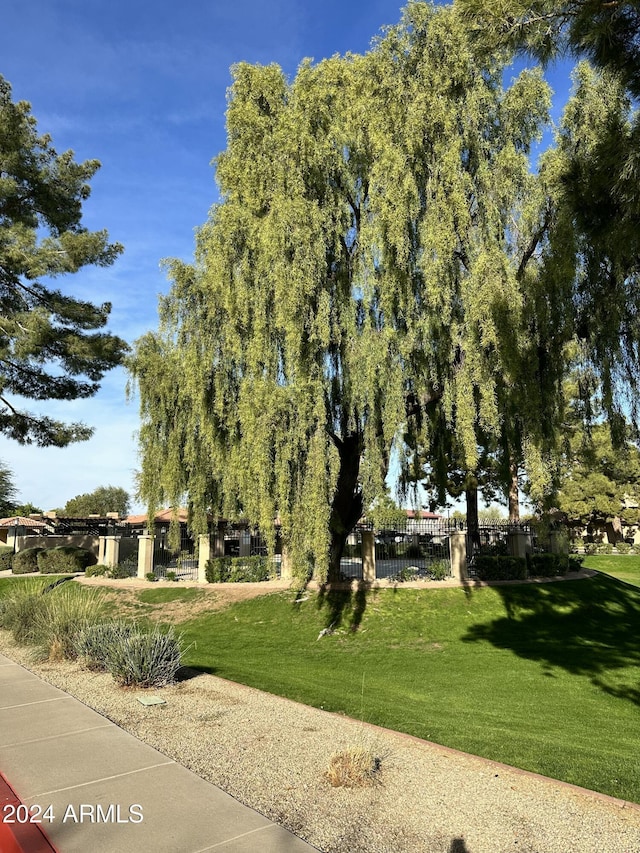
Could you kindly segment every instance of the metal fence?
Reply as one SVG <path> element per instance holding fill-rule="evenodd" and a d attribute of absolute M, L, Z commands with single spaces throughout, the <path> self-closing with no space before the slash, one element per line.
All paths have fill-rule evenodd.
<path fill-rule="evenodd" d="M 468 576 L 472 578 L 476 577 L 476 570 L 475 565 L 477 556 L 481 555 L 500 556 L 507 556 L 511 554 L 510 545 L 510 540 L 513 534 L 523 534 L 529 538 L 532 550 L 542 551 L 547 550 L 545 542 L 537 539 L 534 528 L 528 523 L 520 523 L 516 524 L 504 521 L 487 524 L 481 524 L 476 531 L 467 530 L 466 537 L 467 571 Z"/>
<path fill-rule="evenodd" d="M 450 574 L 450 556 L 449 539 L 451 532 L 457 529 L 456 523 L 443 519 L 409 519 L 403 524 L 394 525 L 393 529 L 383 529 L 375 532 L 376 578 L 401 577 L 408 574 L 417 578 L 430 576 L 436 571 L 440 574 Z"/>
<path fill-rule="evenodd" d="M 375 572 L 377 578 L 412 577 L 431 577 L 436 570 L 439 574 L 450 574 L 450 556 L 449 539 L 451 532 L 458 529 L 455 522 L 444 519 L 407 519 L 406 521 L 380 530 L 374 530 L 375 554 Z M 346 579 L 363 579 L 362 550 L 362 532 L 373 528 L 359 524 L 352 532 L 347 541 L 341 562 L 341 575 Z"/>
<path fill-rule="evenodd" d="M 185 524 L 180 524 L 180 545 L 177 549 L 171 545 L 168 525 L 156 528 L 154 542 L 153 565 L 153 572 L 157 578 L 166 578 L 174 573 L 176 579 L 185 580 L 197 580 L 198 564 L 196 553 L 195 541 L 189 534 Z"/>

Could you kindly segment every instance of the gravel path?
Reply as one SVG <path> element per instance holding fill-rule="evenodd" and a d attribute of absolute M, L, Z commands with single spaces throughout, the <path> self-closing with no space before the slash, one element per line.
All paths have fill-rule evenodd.
<path fill-rule="evenodd" d="M 145 708 L 135 698 L 144 691 L 118 689 L 107 674 L 87 672 L 74 663 L 32 663 L 26 650 L 15 646 L 7 632 L 0 631 L 0 651 L 100 712 L 126 730 L 328 853 L 508 853 L 640 853 L 640 807 L 594 794 L 475 757 L 309 707 L 203 673 L 158 692 L 167 704 Z M 381 760 L 378 783 L 356 789 L 332 788 L 324 776 L 331 753 L 357 744 L 371 748 Z"/>

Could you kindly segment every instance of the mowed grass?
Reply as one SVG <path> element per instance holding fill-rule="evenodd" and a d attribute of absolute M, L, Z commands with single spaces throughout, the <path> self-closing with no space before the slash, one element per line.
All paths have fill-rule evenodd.
<path fill-rule="evenodd" d="M 546 584 L 446 590 L 385 590 L 362 595 L 338 594 L 326 598 L 309 592 L 299 604 L 288 594 L 274 594 L 236 604 L 220 612 L 209 612 L 180 626 L 186 642 L 193 643 L 184 663 L 291 699 L 363 720 L 629 800 L 640 802 L 640 593 L 604 575 L 592 579 Z M 318 639 L 319 632 L 333 623 L 336 632 Z"/>
<path fill-rule="evenodd" d="M 603 572 L 630 584 L 640 587 L 640 555 L 593 555 L 584 557 L 583 567 Z"/>

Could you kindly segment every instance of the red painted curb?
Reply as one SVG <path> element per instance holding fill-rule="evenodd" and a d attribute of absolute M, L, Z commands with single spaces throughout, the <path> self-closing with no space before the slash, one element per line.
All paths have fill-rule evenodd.
<path fill-rule="evenodd" d="M 15 810 L 22 802 L 10 785 L 2 773 L 0 773 L 0 853 L 59 853 L 50 842 L 39 824 L 26 822 L 19 822 Z M 10 823 L 6 820 L 11 816 L 15 822 Z"/>

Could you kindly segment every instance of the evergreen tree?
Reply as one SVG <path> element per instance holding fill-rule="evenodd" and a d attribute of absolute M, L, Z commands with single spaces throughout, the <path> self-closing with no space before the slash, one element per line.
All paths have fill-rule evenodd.
<path fill-rule="evenodd" d="M 19 398 L 35 400 L 71 400 L 94 395 L 105 372 L 120 363 L 127 345 L 114 335 L 97 331 L 105 326 L 111 309 L 108 303 L 98 306 L 73 298 L 41 281 L 74 272 L 87 265 L 110 266 L 123 248 L 117 244 L 110 244 L 105 231 L 90 232 L 81 225 L 82 202 L 89 196 L 88 182 L 99 167 L 97 160 L 75 163 L 71 150 L 58 155 L 47 135 L 39 135 L 28 102 L 12 103 L 10 85 L 0 76 L 0 431 L 21 443 L 63 446 L 89 437 L 93 430 L 80 423 L 68 424 L 24 410 Z"/>
<path fill-rule="evenodd" d="M 14 501 L 17 491 L 15 486 L 12 472 L 8 466 L 0 461 L 0 517 L 7 517 L 15 513 L 15 505 Z"/>
<path fill-rule="evenodd" d="M 525 51 L 544 64 L 557 57 L 568 54 L 589 60 L 595 68 L 615 74 L 636 98 L 640 93 L 640 9 L 637 3 L 626 0 L 455 0 L 456 5 L 466 19 L 477 42 L 490 52 L 501 46 L 511 52 Z"/>

